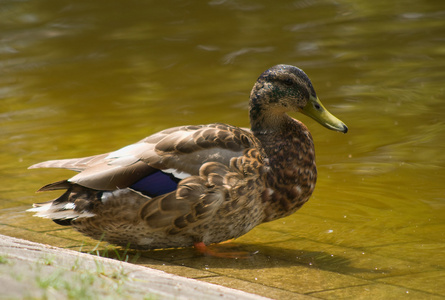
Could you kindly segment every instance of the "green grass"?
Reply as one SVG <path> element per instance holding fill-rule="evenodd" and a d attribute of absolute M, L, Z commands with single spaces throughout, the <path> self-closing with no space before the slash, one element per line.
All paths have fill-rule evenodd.
<path fill-rule="evenodd" d="M 106 267 L 103 262 L 95 260 L 95 268 L 83 268 L 81 262 L 80 258 L 76 259 L 72 267 L 68 269 L 60 267 L 49 274 L 43 269 L 47 266 L 54 266 L 54 259 L 48 263 L 48 257 L 43 257 L 40 261 L 36 271 L 35 280 L 37 286 L 44 291 L 43 299 L 58 297 L 70 299 L 76 299 L 85 300 L 102 298 L 109 299 L 120 299 L 127 298 L 128 294 L 124 287 L 125 284 L 129 279 L 123 267 L 115 268 L 111 269 Z"/>
<path fill-rule="evenodd" d="M 40 291 L 39 299 L 77 299 L 81 300 L 98 299 L 122 299 L 131 298 L 131 295 L 138 295 L 137 298 L 149 300 L 160 299 L 155 295 L 150 294 L 144 295 L 130 289 L 132 279 L 127 274 L 123 265 L 115 266 L 110 266 L 105 262 L 98 259 L 94 260 L 94 265 L 84 263 L 82 257 L 78 256 L 70 266 L 58 266 L 57 256 L 44 255 L 34 264 L 33 264 L 29 273 L 25 273 L 26 280 L 34 280 L 34 284 Z M 99 241 L 92 250 L 87 253 L 101 257 L 110 258 L 124 262 L 135 261 L 140 257 L 139 251 L 131 251 L 129 247 L 123 248 L 105 245 Z M 9 261 L 7 256 L 0 256 L 0 264 L 7 264 Z M 35 296 L 29 298 L 36 299 Z"/>
<path fill-rule="evenodd" d="M 0 255 L 0 264 L 7 264 L 9 261 L 7 256 L 5 255 Z"/>
<path fill-rule="evenodd" d="M 50 266 L 53 265 L 54 261 L 54 257 L 46 256 L 45 256 L 41 258 L 41 262 L 46 265 Z"/>
<path fill-rule="evenodd" d="M 63 270 L 59 269 L 51 273 L 50 275 L 46 276 L 37 275 L 36 278 L 36 282 L 38 287 L 42 289 L 54 288 L 57 289 L 61 284 L 61 282 Z"/>
<path fill-rule="evenodd" d="M 93 249 L 85 253 L 89 254 L 107 258 L 116 259 L 120 261 L 127 262 L 136 263 L 140 256 L 139 252 L 131 249 L 129 243 L 125 248 L 117 247 L 110 245 L 105 246 L 100 249 L 103 241 L 103 234 L 96 244 Z M 83 252 L 82 249 L 84 247 L 80 247 L 79 252 Z"/>
<path fill-rule="evenodd" d="M 128 245 L 125 249 L 121 249 L 111 246 L 110 246 L 100 251 L 98 250 L 97 250 L 92 253 L 90 251 L 90 254 L 94 254 L 101 257 L 116 259 L 123 262 L 127 262 L 136 263 L 140 256 L 140 252 L 135 252 L 128 247 Z M 132 253 L 129 252 L 134 252 Z"/>

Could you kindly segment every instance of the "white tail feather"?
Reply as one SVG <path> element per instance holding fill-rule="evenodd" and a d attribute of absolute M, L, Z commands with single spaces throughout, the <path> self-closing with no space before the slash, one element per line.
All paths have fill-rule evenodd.
<path fill-rule="evenodd" d="M 67 203 L 62 203 L 55 205 L 53 203 L 49 203 L 37 206 L 27 210 L 27 211 L 31 212 L 35 212 L 34 216 L 45 218 L 56 219 L 62 220 L 65 219 L 73 219 L 80 218 L 93 217 L 95 214 L 88 212 L 77 212 L 74 210 L 75 204 L 71 202 Z"/>

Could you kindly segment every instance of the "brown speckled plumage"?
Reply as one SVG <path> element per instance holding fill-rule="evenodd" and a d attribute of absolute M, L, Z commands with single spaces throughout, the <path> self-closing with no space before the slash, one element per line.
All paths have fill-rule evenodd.
<path fill-rule="evenodd" d="M 304 72 L 294 66 L 278 65 L 264 72 L 258 79 L 251 92 L 250 109 L 251 130 L 224 124 L 215 124 L 177 127 L 164 130 L 114 152 L 84 158 L 50 161 L 37 164 L 30 168 L 65 168 L 80 172 L 70 179 L 43 186 L 40 191 L 66 189 L 65 193 L 56 200 L 35 205 L 32 211 L 36 211 L 38 216 L 50 218 L 62 225 L 70 225 L 83 234 L 115 244 L 144 249 L 191 246 L 200 242 L 210 244 L 241 236 L 259 224 L 290 215 L 301 207 L 310 197 L 314 189 L 317 176 L 314 147 L 311 135 L 304 124 L 288 116 L 287 111 L 300 111 L 311 116 L 325 126 L 334 130 L 346 132 L 347 128 L 343 123 L 328 113 L 319 102 L 311 83 Z M 139 190 L 135 183 L 145 178 L 154 178 L 154 174 L 160 174 L 166 178 L 170 176 L 177 184 L 174 189 L 158 195 L 152 195 L 145 190 Z"/>

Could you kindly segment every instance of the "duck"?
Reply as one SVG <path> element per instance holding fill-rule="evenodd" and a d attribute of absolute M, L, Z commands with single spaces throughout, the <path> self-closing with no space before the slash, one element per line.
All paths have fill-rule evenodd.
<path fill-rule="evenodd" d="M 221 123 L 180 126 L 163 130 L 116 151 L 82 158 L 52 160 L 34 164 L 28 168 L 61 168 L 78 172 L 73 177 L 45 185 L 37 191 L 64 190 L 63 194 L 54 200 L 35 204 L 29 211 L 34 212 L 36 216 L 50 219 L 59 225 L 70 226 L 84 235 L 119 246 L 145 250 L 171 248 L 194 247 L 203 253 L 208 253 L 209 245 L 237 238 L 247 233 L 258 225 L 291 215 L 307 202 L 314 190 L 317 178 L 314 143 L 308 128 L 300 121 L 289 116 L 289 112 L 299 112 L 310 117 L 328 129 L 344 133 L 348 132 L 348 127 L 324 107 L 319 99 L 309 78 L 304 71 L 295 66 L 280 64 L 269 68 L 259 76 L 251 91 L 249 105 L 250 129 Z"/>

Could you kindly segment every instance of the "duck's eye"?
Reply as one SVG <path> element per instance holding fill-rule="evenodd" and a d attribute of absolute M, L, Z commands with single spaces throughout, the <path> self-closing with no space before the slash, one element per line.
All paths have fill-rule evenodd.
<path fill-rule="evenodd" d="M 294 83 L 292 79 L 288 78 L 287 78 L 283 80 L 285 85 L 290 86 L 292 86 Z"/>

